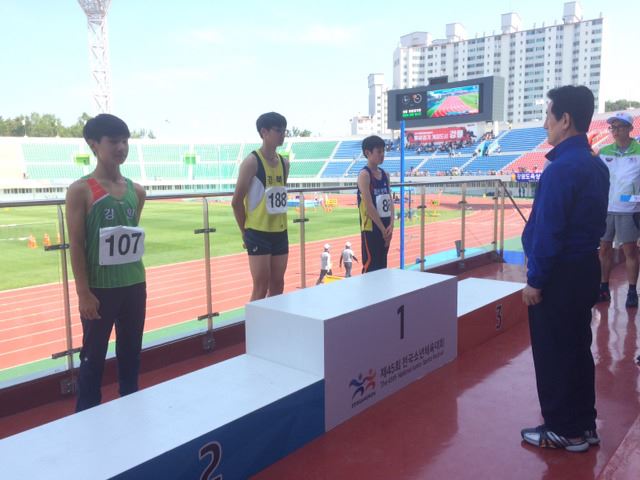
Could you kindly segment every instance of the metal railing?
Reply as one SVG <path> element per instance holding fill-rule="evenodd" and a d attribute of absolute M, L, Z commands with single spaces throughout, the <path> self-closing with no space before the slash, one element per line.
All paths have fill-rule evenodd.
<path fill-rule="evenodd" d="M 246 289 L 249 273 L 240 266 L 246 256 L 222 255 L 223 241 L 218 249 L 214 235 L 240 236 L 229 206 L 214 205 L 229 197 L 228 193 L 197 194 L 152 195 L 147 198 L 147 205 L 160 204 L 173 212 L 168 215 L 180 218 L 182 208 L 197 209 L 195 200 L 201 202 L 202 224 L 191 230 L 203 238 L 202 255 L 188 262 L 174 262 L 171 266 L 146 268 L 152 279 L 149 283 L 149 307 L 159 311 L 158 317 L 172 316 L 174 322 L 149 323 L 145 329 L 145 346 L 197 333 L 204 334 L 203 349 L 214 349 L 214 331 L 223 325 L 242 320 L 241 310 L 250 296 L 223 295 L 221 289 L 236 282 Z M 428 269 L 427 261 L 439 262 L 444 258 L 463 260 L 476 252 L 494 251 L 497 258 L 502 257 L 505 246 L 505 234 L 510 237 L 522 229 L 524 217 L 502 181 L 501 180 L 419 181 L 402 184 L 410 197 L 401 199 L 400 211 L 409 223 L 393 237 L 398 237 L 390 254 L 390 267 Z M 76 296 L 70 293 L 71 283 L 68 273 L 68 244 L 66 240 L 66 224 L 61 200 L 0 202 L 0 211 L 41 207 L 56 207 L 58 241 L 45 247 L 46 252 L 59 252 L 59 282 L 14 289 L 0 286 L 0 324 L 13 313 L 12 326 L 0 333 L 0 369 L 0 388 L 56 371 L 74 372 L 74 354 L 78 351 L 81 339 L 78 315 L 73 309 Z M 287 277 L 288 289 L 309 287 L 310 261 L 317 261 L 323 242 L 359 238 L 359 221 L 357 208 L 343 208 L 341 220 L 350 224 L 349 231 L 325 233 L 314 224 L 314 219 L 324 219 L 330 227 L 333 216 L 323 197 L 339 193 L 341 199 L 348 198 L 348 207 L 355 207 L 355 189 L 344 187 L 329 188 L 297 188 L 289 190 L 290 198 L 296 196 L 299 203 L 291 222 L 298 227 L 296 233 L 290 228 L 290 238 L 295 235 L 300 239 L 291 243 L 291 256 L 300 255 L 298 270 L 290 263 L 291 271 Z M 37 307 L 42 315 L 60 318 L 64 325 L 55 324 L 44 329 L 65 332 L 52 341 L 42 341 L 53 349 L 48 356 L 65 362 L 53 364 L 26 342 L 23 337 L 33 337 L 33 344 L 40 333 L 20 333 L 20 327 L 41 320 L 30 312 L 28 306 L 12 308 L 3 299 L 16 299 L 31 293 L 43 300 Z M 162 286 L 159 279 L 168 268 L 168 277 L 179 283 L 178 272 L 185 265 L 195 272 L 179 278 L 204 276 L 198 288 L 204 288 L 204 306 L 196 307 L 161 302 L 175 288 Z M 226 222 L 222 229 L 210 221 L 212 204 L 216 213 L 224 212 L 219 218 Z M 45 302 L 45 292 L 61 289 L 63 298 Z M 458 233 L 453 236 L 459 247 L 456 251 L 450 238 L 440 239 L 444 230 Z M 224 272 L 243 273 L 245 280 L 226 279 Z M 151 240 L 144 255 L 153 254 L 153 232 L 148 232 L 147 241 Z M 400 265 L 398 258 L 416 256 L 416 261 Z M 236 263 L 222 273 L 222 261 Z M 207 320 L 206 327 L 195 327 L 200 320 Z M 148 205 L 140 222 L 145 225 Z M 510 199 L 509 212 L 505 206 L 505 197 Z M 3 248 L 4 254 L 20 257 L 24 253 L 7 254 Z M 25 260 L 23 269 L 33 268 Z M 17 225 L 0 225 L 10 230 Z M 394 191 L 402 185 L 392 184 Z M 450 249 L 457 253 L 452 258 Z"/>

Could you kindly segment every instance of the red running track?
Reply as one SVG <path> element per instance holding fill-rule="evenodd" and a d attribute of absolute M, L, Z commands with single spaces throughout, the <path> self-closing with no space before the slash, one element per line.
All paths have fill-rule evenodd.
<path fill-rule="evenodd" d="M 58 283 L 0 292 L 0 369 L 5 369 L 41 359 L 50 358 L 51 354 L 66 350 L 62 289 Z M 145 333 L 191 320 L 206 313 L 206 301 L 204 260 L 147 268 L 148 301 Z M 244 306 L 250 296 L 251 280 L 245 253 L 211 258 L 213 311 L 224 312 Z M 338 267 L 339 255 L 345 241 L 350 240 L 359 254 L 360 236 L 341 237 L 306 243 L 306 286 L 314 285 L 319 272 L 319 260 L 323 244 L 327 241 L 332 242 L 334 274 L 343 275 Z M 426 228 L 426 255 L 453 249 L 455 239 L 460 238 L 460 218 L 428 224 Z M 467 248 L 490 244 L 493 239 L 493 209 L 468 212 L 466 226 Z M 285 293 L 301 287 L 300 247 L 292 244 L 285 281 Z M 405 262 L 410 263 L 419 256 L 420 246 L 419 224 L 405 228 Z M 80 346 L 82 334 L 75 291 L 72 284 L 70 288 L 71 301 L 73 346 Z M 505 239 L 521 234 L 523 223 L 515 211 L 505 211 Z M 399 235 L 395 234 L 387 261 L 390 267 L 399 267 Z M 354 268 L 354 275 L 359 273 L 358 263 Z"/>
<path fill-rule="evenodd" d="M 449 96 L 443 101 L 435 112 L 434 111 L 433 117 L 443 117 L 448 115 L 452 112 L 457 113 L 467 112 L 472 108 L 465 103 L 457 96 Z"/>

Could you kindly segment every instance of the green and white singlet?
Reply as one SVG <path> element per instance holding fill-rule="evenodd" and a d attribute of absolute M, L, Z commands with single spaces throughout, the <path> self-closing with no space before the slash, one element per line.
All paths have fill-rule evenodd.
<path fill-rule="evenodd" d="M 91 189 L 93 202 L 85 221 L 86 240 L 85 244 L 88 280 L 89 286 L 93 288 L 111 288 L 124 287 L 145 282 L 145 270 L 141 259 L 144 252 L 144 230 L 138 227 L 137 213 L 138 207 L 138 197 L 130 179 L 126 179 L 127 187 L 124 197 L 120 200 L 112 196 L 91 176 L 83 177 Z"/>

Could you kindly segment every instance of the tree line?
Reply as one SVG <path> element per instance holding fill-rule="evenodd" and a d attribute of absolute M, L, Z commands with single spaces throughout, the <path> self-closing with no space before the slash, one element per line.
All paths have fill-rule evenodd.
<path fill-rule="evenodd" d="M 4 118 L 0 115 L 0 136 L 13 137 L 64 137 L 81 138 L 84 125 L 91 116 L 84 112 L 73 125 L 65 126 L 59 118 L 52 114 L 31 113 L 30 115 L 20 115 L 13 118 Z M 630 108 L 640 108 L 640 102 L 631 100 L 622 99 L 614 101 L 605 101 L 605 112 L 624 110 Z M 286 132 L 288 137 L 310 137 L 313 132 L 294 126 Z M 131 138 L 156 138 L 152 130 L 140 129 L 131 131 Z"/>
<path fill-rule="evenodd" d="M 85 112 L 77 120 L 73 125 L 65 126 L 59 118 L 52 114 L 46 114 L 32 113 L 29 115 L 20 115 L 13 118 L 4 118 L 0 115 L 0 136 L 13 137 L 51 137 L 82 138 L 82 131 L 85 124 L 92 117 Z M 144 129 L 131 131 L 131 138 L 155 138 L 153 131 Z"/>
<path fill-rule="evenodd" d="M 640 102 L 631 100 L 621 99 L 622 100 L 610 101 L 605 101 L 605 111 L 608 112 L 623 110 L 630 108 L 640 108 Z"/>

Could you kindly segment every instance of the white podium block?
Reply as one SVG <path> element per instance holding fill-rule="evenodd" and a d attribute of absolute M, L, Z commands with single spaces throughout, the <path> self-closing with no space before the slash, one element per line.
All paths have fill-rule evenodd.
<path fill-rule="evenodd" d="M 246 307 L 246 347 L 249 354 L 325 377 L 325 423 L 328 430 L 426 374 L 455 359 L 457 352 L 457 279 L 452 276 L 388 269 L 250 303 Z"/>
<path fill-rule="evenodd" d="M 517 322 L 527 318 L 527 309 L 522 300 L 521 292 L 525 285 L 524 283 L 475 278 L 468 278 L 458 282 L 458 353 L 460 354 L 484 342 L 501 333 Z"/>
<path fill-rule="evenodd" d="M 40 480 L 79 478 L 106 479 L 150 479 L 247 478 L 324 433 L 324 395 L 322 378 L 247 355 L 241 355 L 115 400 L 4 439 L 0 440 L 0 461 L 2 478 Z"/>

